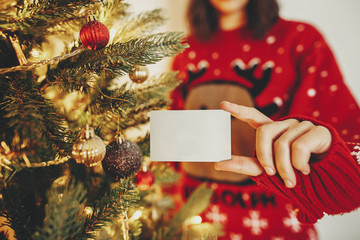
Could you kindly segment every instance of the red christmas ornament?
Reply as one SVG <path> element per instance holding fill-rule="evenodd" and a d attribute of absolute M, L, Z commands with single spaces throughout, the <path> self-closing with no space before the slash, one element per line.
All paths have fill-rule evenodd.
<path fill-rule="evenodd" d="M 95 17 L 93 21 L 89 16 L 89 19 L 87 23 L 81 28 L 80 33 L 80 39 L 84 46 L 85 46 L 89 49 L 94 50 L 100 49 L 105 47 L 109 41 L 110 35 L 108 30 L 106 26 L 100 22 L 95 19 Z"/>
<path fill-rule="evenodd" d="M 147 171 L 139 170 L 135 178 L 136 185 L 138 186 L 139 190 L 143 191 L 147 190 L 154 184 L 155 180 L 155 175 L 151 171 Z"/>

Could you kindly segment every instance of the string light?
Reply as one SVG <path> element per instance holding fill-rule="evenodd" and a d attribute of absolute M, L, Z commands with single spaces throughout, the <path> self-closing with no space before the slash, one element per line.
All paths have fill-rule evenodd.
<path fill-rule="evenodd" d="M 88 206 L 84 208 L 84 211 L 87 216 L 89 216 L 93 213 L 93 209 L 90 207 Z"/>
<path fill-rule="evenodd" d="M 116 34 L 117 30 L 115 28 L 111 28 L 110 31 L 110 40 L 111 42 L 114 38 Z"/>
<path fill-rule="evenodd" d="M 40 56 L 40 54 L 38 50 L 34 49 L 32 49 L 32 51 L 30 53 L 32 57 L 36 57 L 35 58 Z"/>
<path fill-rule="evenodd" d="M 198 224 L 202 223 L 202 219 L 201 216 L 197 216 L 199 215 L 195 216 L 194 216 L 188 219 L 184 222 L 185 225 L 189 225 Z"/>
<path fill-rule="evenodd" d="M 139 219 L 142 215 L 142 211 L 140 210 L 136 210 L 138 211 L 134 211 L 136 212 L 132 215 L 131 220 L 135 220 Z"/>

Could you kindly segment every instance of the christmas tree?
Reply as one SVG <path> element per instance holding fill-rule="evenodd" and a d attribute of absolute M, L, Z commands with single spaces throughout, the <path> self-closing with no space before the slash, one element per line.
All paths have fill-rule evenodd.
<path fill-rule="evenodd" d="M 212 191 L 203 185 L 197 189 L 179 212 L 173 215 L 168 214 L 174 203 L 174 198 L 164 193 L 162 189 L 178 180 L 178 175 L 166 164 L 153 164 L 149 158 L 149 136 L 147 126 L 150 110 L 166 109 L 169 104 L 168 93 L 179 84 L 175 72 L 152 75 L 147 66 L 182 52 L 188 46 L 183 41 L 183 34 L 176 32 L 154 32 L 165 20 L 160 9 L 134 15 L 128 12 L 129 5 L 121 0 L 96 1 L 90 0 L 0 0 L 0 167 L 0 179 L 1 239 L 179 239 L 187 219 L 200 213 L 208 204 Z M 200 238 L 208 238 L 211 226 L 200 226 Z"/>

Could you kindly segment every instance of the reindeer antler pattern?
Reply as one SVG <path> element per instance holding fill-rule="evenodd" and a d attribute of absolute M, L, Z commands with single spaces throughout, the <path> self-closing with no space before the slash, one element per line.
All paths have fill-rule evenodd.
<path fill-rule="evenodd" d="M 188 70 L 188 80 L 186 84 L 182 86 L 182 94 L 184 99 L 185 99 L 188 93 L 187 86 L 188 85 L 200 77 L 206 72 L 209 65 L 209 63 L 205 60 L 203 60 L 199 62 L 197 68 L 192 64 L 190 64 L 187 66 Z"/>
<path fill-rule="evenodd" d="M 262 69 L 263 73 L 261 77 L 260 78 L 256 78 L 254 72 L 259 68 L 259 64 L 260 60 L 256 58 L 253 58 L 249 63 L 249 67 L 247 67 L 241 59 L 235 59 L 233 62 L 233 68 L 237 75 L 248 80 L 251 84 L 252 82 L 253 87 L 248 89 L 250 93 L 254 98 L 257 96 L 264 90 L 270 81 L 271 78 L 271 74 L 273 70 L 274 63 L 271 61 L 269 61 L 262 65 Z"/>
<path fill-rule="evenodd" d="M 254 99 L 264 90 L 270 81 L 274 65 L 274 62 L 270 61 L 266 62 L 261 66 L 262 70 L 262 74 L 260 78 L 255 77 L 255 72 L 260 66 L 259 64 L 260 60 L 254 57 L 249 63 L 247 67 L 244 62 L 240 59 L 235 59 L 233 62 L 233 69 L 237 75 L 245 79 L 251 83 L 252 87 L 248 88 L 249 92 Z M 265 114 L 265 115 L 270 116 L 274 114 L 279 110 L 279 106 L 277 101 L 273 101 L 273 102 L 263 107 L 255 106 L 258 110 Z"/>
<path fill-rule="evenodd" d="M 232 68 L 237 75 L 242 78 L 249 82 L 252 86 L 244 86 L 242 83 L 241 85 L 249 90 L 250 95 L 255 99 L 267 86 L 271 79 L 271 75 L 273 71 L 274 62 L 270 61 L 263 63 L 265 64 L 260 65 L 260 60 L 257 58 L 253 58 L 247 65 L 240 59 L 235 59 L 231 64 Z M 187 86 L 205 74 L 209 68 L 209 64 L 206 60 L 202 60 L 196 66 L 192 63 L 187 65 L 188 73 L 188 80 L 182 87 L 182 93 L 184 100 L 188 94 Z M 275 114 L 279 109 L 279 105 L 281 105 L 282 101 L 278 99 L 277 101 L 274 100 L 273 102 L 263 107 L 255 106 L 256 108 L 268 116 Z M 263 71 L 260 77 L 255 77 L 255 72 L 259 71 Z M 211 82 L 220 82 L 220 80 L 213 79 L 215 80 Z"/>

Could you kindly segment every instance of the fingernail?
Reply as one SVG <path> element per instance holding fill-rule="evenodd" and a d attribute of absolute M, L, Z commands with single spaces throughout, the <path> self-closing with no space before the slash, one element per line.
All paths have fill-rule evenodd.
<path fill-rule="evenodd" d="M 214 168 L 217 170 L 222 170 L 222 168 L 221 165 L 222 167 L 221 163 L 214 163 Z"/>
<path fill-rule="evenodd" d="M 308 175 L 310 174 L 310 167 L 306 168 L 308 169 L 302 171 L 303 174 Z"/>
<path fill-rule="evenodd" d="M 288 179 L 285 179 L 284 181 L 286 186 L 289 188 L 292 188 L 294 185 L 294 183 Z"/>
<path fill-rule="evenodd" d="M 269 167 L 264 167 L 265 170 L 268 175 L 274 175 L 275 174 L 275 170 L 273 168 Z"/>

